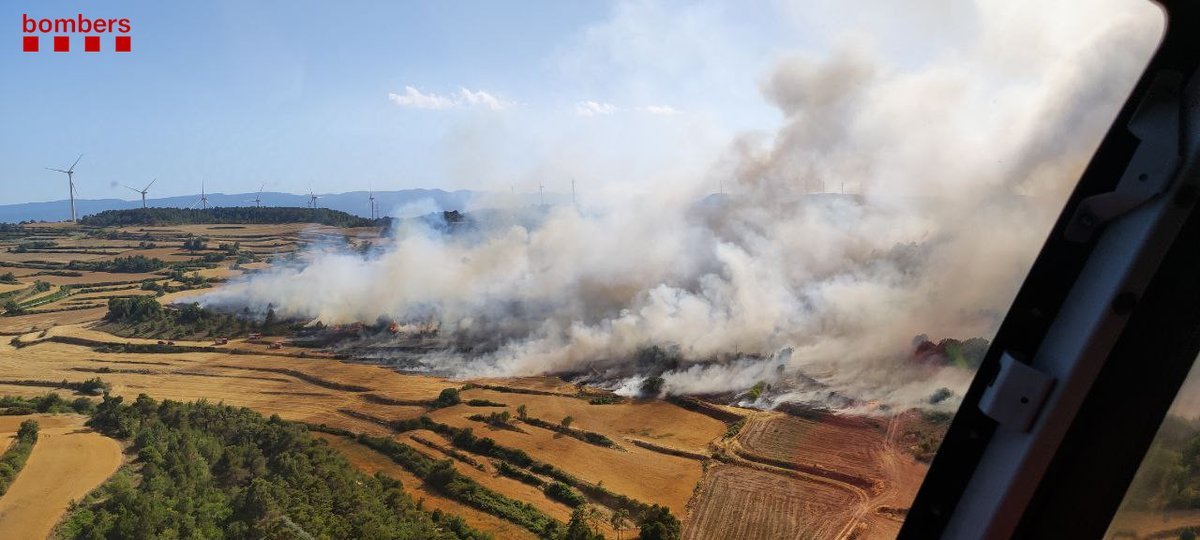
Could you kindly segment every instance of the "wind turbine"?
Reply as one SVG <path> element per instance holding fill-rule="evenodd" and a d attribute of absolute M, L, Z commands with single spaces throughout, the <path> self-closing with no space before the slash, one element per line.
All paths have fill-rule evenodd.
<path fill-rule="evenodd" d="M 374 195 L 373 196 L 373 191 L 369 191 L 369 204 L 371 216 L 372 220 L 376 219 L 377 211 L 377 207 Z"/>
<path fill-rule="evenodd" d="M 69 187 L 70 213 L 72 222 L 77 222 L 74 202 L 75 186 L 74 188 L 73 178 L 74 168 L 81 159 L 83 154 L 81 154 L 70 167 L 66 170 L 51 168 L 45 168 L 49 170 L 67 174 L 68 177 Z"/>
<path fill-rule="evenodd" d="M 202 209 L 208 209 L 208 200 L 206 194 L 204 181 L 202 181 L 202 191 L 200 199 L 192 205 L 193 209 L 197 204 L 201 205 Z"/>
<path fill-rule="evenodd" d="M 141 194 L 142 201 L 144 210 L 147 206 L 146 197 L 149 188 L 155 183 L 157 179 L 155 178 L 144 188 L 141 191 L 131 186 L 125 185 L 125 187 Z"/>
<path fill-rule="evenodd" d="M 252 200 L 246 202 L 254 202 L 256 208 L 261 208 L 261 194 L 266 185 L 264 183 L 260 188 L 260 189 L 256 194 L 256 198 Z"/>
<path fill-rule="evenodd" d="M 308 206 L 315 209 L 317 206 L 317 200 L 321 197 L 314 194 L 310 187 L 309 201 Z"/>
<path fill-rule="evenodd" d="M 539 181 L 539 191 L 540 205 L 544 207 L 545 206 L 544 193 L 544 188 L 543 184 Z"/>

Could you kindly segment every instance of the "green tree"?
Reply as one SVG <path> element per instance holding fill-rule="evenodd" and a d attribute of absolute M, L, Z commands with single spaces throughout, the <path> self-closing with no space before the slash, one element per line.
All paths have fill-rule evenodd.
<path fill-rule="evenodd" d="M 567 416 L 562 419 L 560 423 L 563 428 L 567 428 L 569 429 L 574 420 L 572 416 Z"/>
<path fill-rule="evenodd" d="M 620 540 L 622 531 L 628 528 L 632 524 L 628 510 L 624 508 L 620 508 L 613 512 L 610 517 L 610 524 L 617 535 L 617 540 Z"/>
<path fill-rule="evenodd" d="M 638 540 L 678 540 L 681 536 L 682 529 L 679 520 L 672 515 L 668 508 L 655 504 L 643 513 L 639 522 L 640 530 Z"/>
<path fill-rule="evenodd" d="M 527 415 L 527 408 L 525 404 L 522 404 L 517 407 L 517 414 L 520 419 L 525 419 Z"/>
<path fill-rule="evenodd" d="M 599 533 L 595 530 L 595 525 L 599 519 L 599 512 L 593 507 L 589 505 L 581 505 L 574 510 L 568 524 L 565 536 L 565 540 L 603 540 L 603 535 Z"/>
<path fill-rule="evenodd" d="M 456 388 L 446 388 L 441 391 L 439 395 L 433 402 L 434 408 L 442 408 L 457 405 L 462 402 L 459 392 Z"/>
<path fill-rule="evenodd" d="M 640 386 L 640 394 L 644 397 L 654 398 L 660 395 L 665 382 L 663 378 L 659 376 L 652 376 L 644 380 Z"/>
<path fill-rule="evenodd" d="M 38 423 L 34 420 L 25 420 L 20 425 L 16 436 L 18 440 L 36 442 L 38 437 Z"/>

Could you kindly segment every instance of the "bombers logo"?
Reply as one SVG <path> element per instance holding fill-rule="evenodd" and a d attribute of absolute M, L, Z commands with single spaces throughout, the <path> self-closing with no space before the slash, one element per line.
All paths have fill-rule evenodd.
<path fill-rule="evenodd" d="M 109 50 L 117 52 L 131 52 L 131 42 L 129 34 L 131 30 L 131 23 L 129 18 L 104 18 L 92 19 L 80 14 L 73 18 L 34 18 L 22 13 L 23 52 L 37 52 L 41 50 L 41 35 L 46 34 L 52 37 L 52 51 L 57 52 L 69 52 L 71 48 L 72 34 L 83 34 L 83 51 L 88 52 L 100 52 L 102 48 L 102 34 L 113 34 Z"/>

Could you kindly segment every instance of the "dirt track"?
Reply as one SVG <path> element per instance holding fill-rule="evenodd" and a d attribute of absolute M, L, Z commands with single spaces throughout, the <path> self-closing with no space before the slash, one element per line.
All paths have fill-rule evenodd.
<path fill-rule="evenodd" d="M 95 488 L 116 471 L 122 460 L 121 448 L 117 442 L 83 427 L 84 418 L 76 415 L 33 415 L 41 427 L 38 441 L 24 468 L 6 494 L 0 498 L 0 539 L 46 538 L 72 501 L 78 500 Z M 28 416 L 4 417 L 0 430 L 15 430 L 20 421 L 32 418 Z"/>

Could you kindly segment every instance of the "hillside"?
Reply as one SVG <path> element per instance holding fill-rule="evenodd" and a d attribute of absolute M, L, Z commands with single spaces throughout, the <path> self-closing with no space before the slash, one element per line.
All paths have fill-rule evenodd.
<path fill-rule="evenodd" d="M 518 205 L 529 205 L 539 201 L 537 193 L 498 194 L 490 192 L 465 190 L 449 191 L 438 189 L 405 189 L 392 191 L 376 191 L 374 194 L 380 215 L 403 217 L 447 210 L 460 210 L 481 206 L 489 206 L 488 200 L 510 201 Z M 69 218 L 68 200 L 43 201 L 0 205 L 0 223 L 14 223 L 24 221 L 59 221 Z M 307 195 L 267 191 L 262 193 L 208 193 L 209 206 L 220 207 L 252 206 L 256 197 L 260 198 L 262 207 L 305 207 L 309 200 Z M 344 212 L 362 217 L 370 217 L 367 191 L 352 191 L 340 193 L 318 193 L 320 207 Z M 96 199 L 76 199 L 75 203 L 79 217 L 111 210 L 125 210 L 141 208 L 141 201 L 112 198 Z M 195 206 L 199 198 L 198 194 L 147 199 L 148 207 L 187 208 Z M 560 202 L 569 200 L 569 196 L 547 193 L 545 197 L 547 202 Z M 122 188 L 121 195 L 127 195 L 127 191 Z"/>
<path fill-rule="evenodd" d="M 149 226 L 203 224 L 257 224 L 316 223 L 338 227 L 360 227 L 383 226 L 387 219 L 372 220 L 325 208 L 267 207 L 222 207 L 204 209 L 154 208 L 123 210 L 109 210 L 83 217 L 80 221 L 81 225 L 101 227 L 116 227 L 140 225 Z"/>

